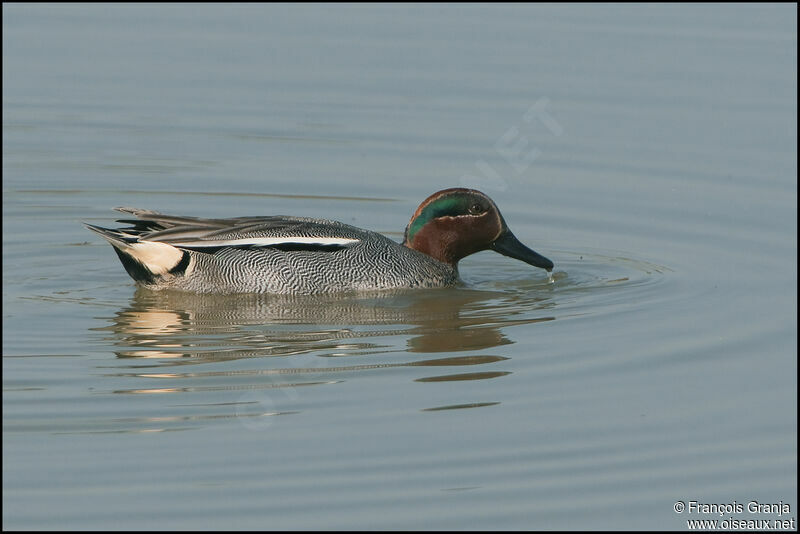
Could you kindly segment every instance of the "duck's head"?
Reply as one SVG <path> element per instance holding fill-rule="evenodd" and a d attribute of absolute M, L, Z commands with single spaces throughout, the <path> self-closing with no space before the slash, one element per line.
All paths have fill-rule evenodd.
<path fill-rule="evenodd" d="M 469 255 L 483 250 L 492 249 L 502 254 L 550 271 L 554 265 L 550 260 L 532 250 L 520 242 L 509 229 L 494 202 L 486 195 L 476 190 L 463 188 L 452 188 L 436 192 L 420 204 L 405 230 L 404 245 L 455 267 L 459 260 Z"/>

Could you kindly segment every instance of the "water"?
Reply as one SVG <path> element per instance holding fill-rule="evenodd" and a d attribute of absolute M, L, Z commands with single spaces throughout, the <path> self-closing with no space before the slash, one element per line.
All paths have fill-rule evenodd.
<path fill-rule="evenodd" d="M 797 144 L 796 7 L 788 5 L 466 6 L 91 6 L 3 5 L 3 526 L 12 529 L 290 529 L 685 529 L 687 519 L 794 519 L 797 505 Z M 493 197 L 517 238 L 555 262 L 554 275 L 488 251 L 462 261 L 463 287 L 442 290 L 301 298 L 200 296 L 136 290 L 109 247 L 80 224 L 110 224 L 119 205 L 209 217 L 286 214 L 336 219 L 398 238 L 417 204 L 436 189 L 474 185 Z M 674 512 L 676 503 L 789 503 L 791 514 Z"/>

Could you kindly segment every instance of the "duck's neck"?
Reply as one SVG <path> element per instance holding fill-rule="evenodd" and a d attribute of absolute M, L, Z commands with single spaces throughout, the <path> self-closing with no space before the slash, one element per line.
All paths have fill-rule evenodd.
<path fill-rule="evenodd" d="M 411 241 L 405 240 L 403 244 L 407 247 L 427 255 L 443 263 L 456 267 L 457 263 L 460 258 L 456 255 L 438 233 L 423 228 L 415 233 Z"/>
<path fill-rule="evenodd" d="M 487 230 L 473 217 L 446 216 L 433 219 L 411 235 L 411 239 L 408 238 L 408 230 L 403 245 L 428 255 L 441 262 L 456 268 L 459 261 L 470 254 L 486 249 L 494 236 L 485 235 Z"/>

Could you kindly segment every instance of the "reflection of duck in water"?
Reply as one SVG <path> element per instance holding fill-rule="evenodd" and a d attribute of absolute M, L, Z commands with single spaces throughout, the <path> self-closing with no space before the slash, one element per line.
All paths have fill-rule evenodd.
<path fill-rule="evenodd" d="M 403 243 L 399 244 L 380 234 L 333 221 L 283 216 L 212 219 L 170 216 L 151 211 L 126 208 L 117 210 L 134 215 L 136 219 L 118 221 L 133 225 L 127 228 L 110 229 L 86 225 L 106 239 L 114 248 L 130 276 L 141 285 L 153 289 L 172 289 L 201 293 L 240 293 L 315 294 L 400 288 L 429 288 L 455 285 L 458 281 L 457 264 L 463 257 L 488 248 L 551 272 L 554 263 L 519 242 L 509 229 L 494 202 L 484 194 L 472 189 L 452 188 L 434 193 L 419 206 L 407 226 Z"/>
<path fill-rule="evenodd" d="M 250 294 L 238 295 L 214 295 L 140 289 L 135 292 L 129 307 L 118 312 L 107 329 L 114 332 L 119 357 L 180 358 L 190 357 L 202 361 L 288 355 L 313 352 L 326 356 L 361 354 L 379 351 L 381 347 L 376 338 L 401 335 L 408 336 L 408 352 L 448 352 L 483 349 L 510 343 L 502 331 L 506 326 L 552 320 L 552 317 L 519 317 L 519 310 L 543 309 L 550 305 L 548 300 L 499 292 L 480 291 L 457 288 L 452 291 L 422 290 L 400 290 L 369 293 L 296 296 Z"/>
<path fill-rule="evenodd" d="M 508 358 L 483 351 L 512 342 L 503 331 L 508 326 L 553 320 L 544 314 L 552 301 L 531 295 L 455 288 L 451 291 L 429 290 L 404 290 L 342 295 L 289 296 L 252 294 L 238 295 L 216 295 L 137 289 L 129 305 L 115 314 L 110 325 L 99 330 L 107 332 L 116 348 L 120 371 L 108 376 L 130 381 L 113 391 L 122 394 L 177 394 L 190 392 L 255 391 L 282 391 L 290 402 L 279 411 L 271 404 L 265 409 L 260 404 L 239 406 L 241 394 L 234 402 L 225 397 L 221 405 L 236 404 L 236 415 L 258 416 L 276 413 L 296 413 L 297 387 L 331 385 L 349 381 L 357 374 L 395 372 L 409 380 L 431 384 L 495 379 L 511 374 L 502 364 Z M 459 395 L 457 402 L 443 406 L 422 406 L 426 410 L 460 409 L 496 405 L 498 401 Z M 283 399 L 283 395 L 254 394 L 256 399 Z M 421 359 L 410 354 L 423 353 Z"/>

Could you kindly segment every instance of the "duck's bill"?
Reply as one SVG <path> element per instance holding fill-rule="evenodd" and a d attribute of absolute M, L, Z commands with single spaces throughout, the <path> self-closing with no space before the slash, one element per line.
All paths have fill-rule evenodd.
<path fill-rule="evenodd" d="M 545 269 L 549 272 L 553 269 L 554 265 L 552 261 L 529 248 L 519 241 L 510 231 L 506 230 L 492 243 L 491 248 L 497 252 L 506 256 L 520 260 L 537 267 Z"/>

